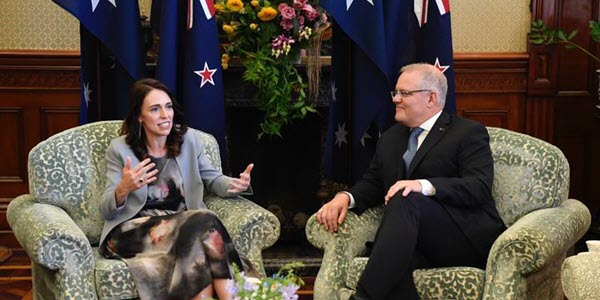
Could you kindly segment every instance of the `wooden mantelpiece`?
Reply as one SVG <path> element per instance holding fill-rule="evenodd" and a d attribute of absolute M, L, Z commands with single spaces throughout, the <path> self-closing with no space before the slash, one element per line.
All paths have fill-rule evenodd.
<path fill-rule="evenodd" d="M 3 166 L 0 170 L 0 245 L 7 245 L 14 248 L 19 248 L 11 233 L 5 218 L 6 206 L 12 198 L 28 192 L 27 179 L 27 154 L 37 143 L 58 132 L 76 126 L 78 121 L 80 95 L 79 80 L 79 52 L 65 51 L 0 51 L 0 125 L 3 129 L 0 138 L 0 157 L 3 157 Z M 501 127 L 538 136 L 547 140 L 552 131 L 549 121 L 547 103 L 540 104 L 537 98 L 528 97 L 527 91 L 529 56 L 525 53 L 480 53 L 468 54 L 456 53 L 455 64 L 457 91 L 457 114 L 477 120 L 487 125 Z M 240 108 L 239 101 L 232 96 L 226 100 L 228 111 Z M 240 93 L 228 90 L 226 94 L 240 98 Z M 323 76 L 322 80 L 327 81 L 329 76 Z M 230 86 L 226 77 L 225 86 Z M 241 98 L 252 98 L 243 94 Z M 320 118 L 326 118 L 326 114 L 322 114 Z"/>

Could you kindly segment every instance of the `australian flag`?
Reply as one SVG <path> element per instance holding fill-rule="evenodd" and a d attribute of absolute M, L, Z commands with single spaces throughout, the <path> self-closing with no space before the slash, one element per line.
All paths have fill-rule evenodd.
<path fill-rule="evenodd" d="M 219 45 L 214 5 L 213 0 L 191 0 L 181 1 L 167 0 L 153 3 L 153 9 L 159 9 L 160 12 L 153 11 L 153 18 L 160 14 L 159 36 L 160 40 L 156 74 L 156 78 L 166 84 L 184 108 L 186 121 L 188 126 L 210 133 L 216 138 L 219 144 L 222 158 L 226 156 L 224 109 L 224 93 L 222 81 L 222 70 L 220 62 Z"/>
<path fill-rule="evenodd" d="M 134 81 L 144 76 L 144 59 L 138 1 L 92 0 L 54 0 L 54 2 L 69 12 L 80 21 L 81 45 L 81 87 L 82 93 L 80 109 L 80 124 L 107 119 L 123 119 L 128 106 L 128 91 Z"/>
<path fill-rule="evenodd" d="M 333 35 L 346 36 L 350 41 L 345 43 L 341 37 L 334 41 L 333 55 L 342 57 L 332 58 L 332 96 L 330 100 L 329 125 L 326 144 L 324 164 L 326 175 L 333 180 L 350 183 L 360 178 L 366 169 L 374 151 L 378 136 L 393 124 L 394 111 L 389 92 L 394 89 L 401 67 L 408 64 L 418 62 L 426 62 L 437 66 L 448 78 L 449 88 L 445 110 L 451 113 L 455 112 L 454 77 L 449 6 L 449 0 L 419 0 L 409 1 L 387 0 L 324 0 L 320 3 L 334 19 L 339 29 Z"/>

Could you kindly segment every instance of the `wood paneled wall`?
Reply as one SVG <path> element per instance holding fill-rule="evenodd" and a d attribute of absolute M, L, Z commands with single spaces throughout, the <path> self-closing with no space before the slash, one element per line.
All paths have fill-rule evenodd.
<path fill-rule="evenodd" d="M 530 131 L 555 144 L 565 153 L 571 168 L 570 196 L 584 202 L 595 217 L 600 207 L 600 154 L 600 112 L 596 106 L 598 102 L 598 77 L 596 71 L 600 66 L 580 51 L 573 49 L 565 49 L 562 45 L 540 46 L 529 43 L 530 62 L 528 88 L 528 97 L 531 108 L 527 112 L 526 119 L 531 120 L 538 118 L 538 124 L 547 122 L 551 126 L 543 126 L 539 129 L 533 127 Z M 568 32 L 576 28 L 579 32 L 573 41 L 596 54 L 600 54 L 598 46 L 590 37 L 588 25 L 589 20 L 600 20 L 600 0 L 532 0 L 532 19 L 542 19 L 550 28 L 564 28 Z"/>
<path fill-rule="evenodd" d="M 27 156 L 29 151 L 39 142 L 56 133 L 78 125 L 80 91 L 79 86 L 79 52 L 63 52 L 17 51 L 0 53 L 0 126 L 1 130 L 0 139 L 0 156 L 2 160 L 0 171 L 0 245 L 7 245 L 14 248 L 21 248 L 12 235 L 6 220 L 6 208 L 10 200 L 17 196 L 28 192 Z"/>
<path fill-rule="evenodd" d="M 524 110 L 526 106 L 527 75 L 528 55 L 524 53 L 495 53 L 493 54 L 455 54 L 456 91 L 457 95 L 457 113 L 467 118 L 476 120 L 486 125 L 505 128 L 524 133 Z"/>
<path fill-rule="evenodd" d="M 2 131 L 0 138 L 0 157 L 4 158 L 0 172 L 0 244 L 8 245 L 15 248 L 19 247 L 11 233 L 5 218 L 6 206 L 12 198 L 28 192 L 27 171 L 27 154 L 37 143 L 58 132 L 76 126 L 78 122 L 80 94 L 79 71 L 79 54 L 72 52 L 33 52 L 0 52 L 0 127 Z M 483 53 L 481 54 L 455 54 L 455 63 L 457 94 L 457 113 L 466 117 L 474 119 L 486 125 L 507 128 L 515 131 L 527 133 L 551 141 L 554 130 L 553 125 L 555 117 L 549 100 L 543 96 L 529 96 L 531 60 L 527 53 Z M 564 144 L 567 140 L 561 137 L 558 141 Z M 576 148 L 572 151 L 584 151 Z M 582 160 L 575 163 L 583 164 Z"/>

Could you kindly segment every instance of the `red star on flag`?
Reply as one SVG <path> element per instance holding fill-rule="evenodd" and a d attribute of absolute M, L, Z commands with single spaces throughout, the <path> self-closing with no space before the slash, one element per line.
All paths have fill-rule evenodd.
<path fill-rule="evenodd" d="M 195 71 L 193 72 L 198 75 L 202 78 L 202 80 L 200 85 L 201 89 L 207 82 L 213 85 L 214 86 L 215 84 L 213 79 L 213 75 L 216 73 L 217 69 L 210 69 L 208 66 L 207 62 L 205 62 L 203 70 Z"/>
<path fill-rule="evenodd" d="M 436 60 L 434 66 L 443 73 L 451 66 L 448 65 L 444 65 L 446 66 L 440 65 L 439 58 L 436 58 Z"/>

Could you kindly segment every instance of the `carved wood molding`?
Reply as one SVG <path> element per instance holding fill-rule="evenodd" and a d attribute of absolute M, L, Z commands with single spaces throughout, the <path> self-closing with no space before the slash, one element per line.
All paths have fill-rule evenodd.
<path fill-rule="evenodd" d="M 456 89 L 457 93 L 479 93 L 483 92 L 504 93 L 520 93 L 526 91 L 527 83 L 526 74 L 498 74 L 491 73 L 487 74 L 456 74 Z"/>
<path fill-rule="evenodd" d="M 80 67 L 79 52 L 67 51 L 0 51 L 0 89 L 55 89 L 68 90 L 79 89 L 80 83 Z"/>
<path fill-rule="evenodd" d="M 79 89 L 80 83 L 79 70 L 75 71 L 67 71 L 63 70 L 49 71 L 18 70 L 9 71 L 0 69 L 0 89 L 19 89 L 34 88 L 38 89 L 42 88 L 47 89 L 69 89 L 67 90 Z"/>
<path fill-rule="evenodd" d="M 34 51 L 28 50 L 16 51 L 0 51 L 0 89 L 17 88 L 79 89 L 79 51 L 46 51 L 38 50 Z M 526 90 L 527 80 L 527 65 L 529 58 L 527 53 L 458 53 L 454 54 L 455 62 L 457 91 L 466 93 L 475 92 L 521 92 Z"/>
<path fill-rule="evenodd" d="M 455 65 L 455 73 L 456 89 L 457 93 L 483 93 L 487 92 L 500 93 L 524 93 L 527 89 L 527 81 L 528 63 L 529 57 L 527 53 L 457 53 L 454 55 Z"/>

